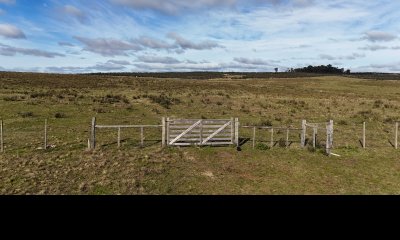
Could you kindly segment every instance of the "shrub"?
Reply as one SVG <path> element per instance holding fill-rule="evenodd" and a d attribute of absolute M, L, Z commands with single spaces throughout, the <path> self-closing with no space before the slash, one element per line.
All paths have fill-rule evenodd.
<path fill-rule="evenodd" d="M 373 107 L 375 108 L 379 108 L 383 105 L 383 101 L 381 100 L 375 100 Z"/>
<path fill-rule="evenodd" d="M 265 151 L 270 149 L 271 148 L 267 145 L 263 143 L 258 143 L 257 145 L 256 143 L 255 149 Z"/>
<path fill-rule="evenodd" d="M 107 111 L 105 109 L 101 108 L 94 108 L 93 111 L 99 113 L 107 113 Z"/>
<path fill-rule="evenodd" d="M 278 146 L 282 148 L 286 148 L 286 140 L 282 138 L 280 140 L 279 138 L 278 145 Z"/>
<path fill-rule="evenodd" d="M 19 113 L 18 114 L 18 115 L 24 118 L 33 117 L 34 116 L 33 112 L 21 112 Z"/>
<path fill-rule="evenodd" d="M 115 95 L 107 94 L 106 96 L 102 98 L 100 102 L 103 103 L 107 104 L 111 104 L 116 103 L 123 102 L 127 104 L 131 103 L 130 102 L 126 97 L 126 96 L 119 95 Z"/>
<path fill-rule="evenodd" d="M 181 103 L 181 101 L 180 100 L 176 98 L 172 98 L 167 96 L 163 94 L 162 94 L 158 96 L 152 95 L 144 95 L 143 97 L 150 99 L 153 103 L 156 103 L 163 107 L 169 110 L 172 105 Z"/>
<path fill-rule="evenodd" d="M 66 114 L 64 113 L 58 112 L 55 114 L 55 118 L 66 118 Z"/>
<path fill-rule="evenodd" d="M 271 121 L 267 119 L 262 119 L 264 120 L 260 120 L 259 123 L 260 126 L 272 126 L 273 125 Z"/>
<path fill-rule="evenodd" d="M 3 100 L 6 101 L 20 101 L 20 97 L 18 96 L 7 96 L 9 97 L 4 97 Z"/>

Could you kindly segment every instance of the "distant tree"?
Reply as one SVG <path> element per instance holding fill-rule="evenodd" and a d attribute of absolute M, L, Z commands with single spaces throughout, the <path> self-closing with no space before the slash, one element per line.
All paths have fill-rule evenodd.
<path fill-rule="evenodd" d="M 280 68 L 276 68 L 274 69 L 276 74 L 277 72 L 278 74 L 279 69 Z"/>
<path fill-rule="evenodd" d="M 340 69 L 336 67 L 334 67 L 330 64 L 326 66 L 325 65 L 317 66 L 313 66 L 309 65 L 309 66 L 304 68 L 300 68 L 294 69 L 294 72 L 313 73 L 332 74 L 343 74 L 345 73 L 345 69 L 343 68 Z"/>
<path fill-rule="evenodd" d="M 349 69 L 348 69 L 344 72 L 347 74 L 351 74 L 351 70 Z"/>

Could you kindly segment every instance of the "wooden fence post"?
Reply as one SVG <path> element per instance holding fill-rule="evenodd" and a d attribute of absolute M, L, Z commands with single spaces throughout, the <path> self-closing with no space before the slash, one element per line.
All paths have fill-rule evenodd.
<path fill-rule="evenodd" d="M 286 135 L 286 148 L 290 147 L 289 146 L 289 140 L 290 130 L 288 127 Z"/>
<path fill-rule="evenodd" d="M 313 148 L 315 149 L 317 145 L 316 143 L 317 141 L 317 131 L 318 129 L 314 127 L 313 130 Z"/>
<path fill-rule="evenodd" d="M 44 150 L 47 150 L 47 145 L 48 147 L 47 140 L 47 121 L 49 120 L 45 119 L 44 135 Z"/>
<path fill-rule="evenodd" d="M 253 130 L 253 149 L 255 149 L 256 139 L 256 127 L 254 127 Z"/>
<path fill-rule="evenodd" d="M 334 121 L 332 120 L 330 120 L 330 149 L 333 149 L 334 145 Z"/>
<path fill-rule="evenodd" d="M 93 151 L 96 147 L 96 119 L 94 116 L 92 119 L 91 134 L 91 148 Z"/>
<path fill-rule="evenodd" d="M 166 142 L 166 120 L 164 116 L 162 119 L 162 146 L 164 149 Z"/>
<path fill-rule="evenodd" d="M 305 141 L 306 143 L 306 131 L 307 125 L 306 127 L 307 122 L 306 120 L 302 120 L 302 125 L 301 140 L 301 147 L 303 147 L 304 148 L 306 144 Z"/>
<path fill-rule="evenodd" d="M 271 128 L 271 148 L 275 147 L 274 146 L 274 128 Z"/>
<path fill-rule="evenodd" d="M 145 128 L 141 127 L 141 147 L 144 147 L 144 129 Z"/>
<path fill-rule="evenodd" d="M 365 150 L 366 146 L 366 122 L 363 122 L 363 142 L 362 140 L 363 144 L 363 147 Z"/>
<path fill-rule="evenodd" d="M 237 146 L 238 148 L 240 144 L 239 141 L 239 126 L 240 128 L 239 118 L 235 118 L 235 143 Z"/>
<path fill-rule="evenodd" d="M 4 146 L 3 131 L 3 120 L 0 120 L 0 152 L 3 153 L 4 151 Z"/>
<path fill-rule="evenodd" d="M 118 144 L 118 148 L 122 147 L 121 146 L 121 129 L 119 126 L 118 131 L 118 139 L 117 140 Z"/>
<path fill-rule="evenodd" d="M 329 155 L 331 155 L 331 150 L 333 147 L 333 122 L 331 119 L 327 125 L 327 131 L 326 148 L 326 153 Z"/>
<path fill-rule="evenodd" d="M 166 121 L 166 145 L 169 146 L 170 140 L 170 118 L 168 117 Z"/>
<path fill-rule="evenodd" d="M 398 149 L 398 134 L 399 122 L 396 122 L 395 125 L 395 149 Z"/>

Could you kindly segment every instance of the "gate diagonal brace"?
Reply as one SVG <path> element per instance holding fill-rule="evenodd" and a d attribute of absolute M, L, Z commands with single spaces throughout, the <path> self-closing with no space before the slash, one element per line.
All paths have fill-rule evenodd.
<path fill-rule="evenodd" d="M 204 144 L 205 144 L 210 140 L 217 135 L 228 126 L 231 124 L 231 121 L 227 123 L 220 128 L 215 132 L 212 134 L 206 139 L 201 143 Z"/>
<path fill-rule="evenodd" d="M 189 128 L 185 131 L 170 142 L 169 145 L 171 145 L 175 143 L 182 137 L 191 131 L 196 127 L 203 121 L 201 120 L 200 120 L 194 124 Z"/>

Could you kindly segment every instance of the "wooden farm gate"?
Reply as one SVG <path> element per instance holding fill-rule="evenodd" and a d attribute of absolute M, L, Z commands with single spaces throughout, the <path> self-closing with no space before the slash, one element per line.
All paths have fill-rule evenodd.
<path fill-rule="evenodd" d="M 232 119 L 215 119 L 211 120 L 201 119 L 167 119 L 166 124 L 166 138 L 168 146 L 189 146 L 193 145 L 202 146 L 208 146 L 231 145 L 238 144 L 239 140 L 239 123 L 238 119 Z"/>

